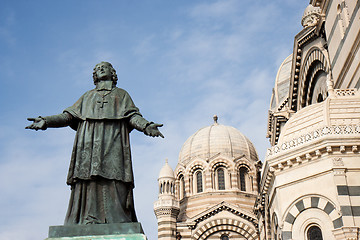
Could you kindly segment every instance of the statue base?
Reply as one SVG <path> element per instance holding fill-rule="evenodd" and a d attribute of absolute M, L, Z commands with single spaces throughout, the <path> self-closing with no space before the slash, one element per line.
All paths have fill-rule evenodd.
<path fill-rule="evenodd" d="M 147 240 L 146 236 L 143 234 L 121 234 L 119 235 L 106 235 L 88 236 L 84 236 L 68 237 L 52 238 L 48 238 L 44 240 Z"/>
<path fill-rule="evenodd" d="M 145 240 L 147 239 L 139 222 L 132 222 L 130 223 L 122 223 L 102 224 L 80 225 L 58 226 L 49 226 L 49 237 L 45 240 L 121 240 Z"/>

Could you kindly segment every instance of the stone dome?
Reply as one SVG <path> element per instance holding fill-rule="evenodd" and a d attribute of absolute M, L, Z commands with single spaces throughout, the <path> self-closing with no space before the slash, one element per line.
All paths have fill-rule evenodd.
<path fill-rule="evenodd" d="M 174 173 L 172 169 L 168 163 L 167 159 L 165 163 L 165 164 L 160 171 L 159 175 L 159 179 L 162 178 L 175 178 Z"/>
<path fill-rule="evenodd" d="M 349 89 L 341 90 L 337 89 L 335 94 L 329 97 L 323 102 L 310 105 L 296 112 L 287 122 L 281 132 L 278 143 L 267 152 L 271 155 L 305 144 L 311 144 L 313 140 L 325 138 L 334 138 L 349 137 L 360 136 L 360 92 L 353 89 Z"/>
<path fill-rule="evenodd" d="M 179 162 L 185 165 L 192 160 L 197 158 L 205 160 L 210 158 L 219 154 L 229 157 L 233 159 L 244 156 L 250 160 L 257 161 L 258 157 L 257 153 L 251 141 L 238 130 L 234 127 L 222 125 L 217 123 L 217 116 L 214 116 L 214 124 L 200 129 L 187 139 L 183 145 L 179 154 Z"/>
<path fill-rule="evenodd" d="M 272 95 L 270 109 L 272 112 L 276 112 L 280 110 L 286 102 L 289 94 L 290 84 L 291 73 L 292 61 L 292 57 L 293 55 L 291 54 L 284 60 L 278 70 L 277 75 L 275 80 L 275 84 Z"/>

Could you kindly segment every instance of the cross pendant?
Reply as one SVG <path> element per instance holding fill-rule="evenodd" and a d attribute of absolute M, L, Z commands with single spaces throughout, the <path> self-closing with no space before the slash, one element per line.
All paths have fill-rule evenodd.
<path fill-rule="evenodd" d="M 105 101 L 104 97 L 102 100 L 103 101 L 97 101 L 97 103 L 101 104 L 100 107 L 101 108 L 103 108 L 105 103 L 108 103 L 108 101 Z"/>

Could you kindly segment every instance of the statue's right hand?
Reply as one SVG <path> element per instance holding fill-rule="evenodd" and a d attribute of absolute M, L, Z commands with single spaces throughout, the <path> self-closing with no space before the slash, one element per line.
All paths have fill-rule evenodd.
<path fill-rule="evenodd" d="M 34 122 L 30 125 L 24 128 L 27 129 L 33 129 L 37 131 L 37 130 L 42 129 L 40 130 L 45 130 L 47 129 L 46 122 L 42 117 L 37 117 L 39 118 L 27 118 L 28 121 L 32 121 Z"/>

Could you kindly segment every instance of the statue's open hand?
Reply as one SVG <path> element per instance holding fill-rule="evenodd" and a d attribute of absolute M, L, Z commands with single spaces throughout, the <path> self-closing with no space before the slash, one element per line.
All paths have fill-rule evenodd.
<path fill-rule="evenodd" d="M 32 129 L 36 130 L 36 131 L 40 129 L 42 130 L 46 130 L 47 126 L 46 122 L 43 118 L 39 117 L 37 118 L 27 118 L 28 121 L 32 121 L 34 122 L 30 125 L 24 128 L 27 129 Z"/>
<path fill-rule="evenodd" d="M 144 130 L 145 135 L 151 136 L 154 137 L 159 137 L 159 136 L 163 138 L 164 138 L 163 134 L 158 130 L 158 127 L 162 127 L 164 125 L 162 124 L 151 123 L 151 124 L 147 126 Z"/>

